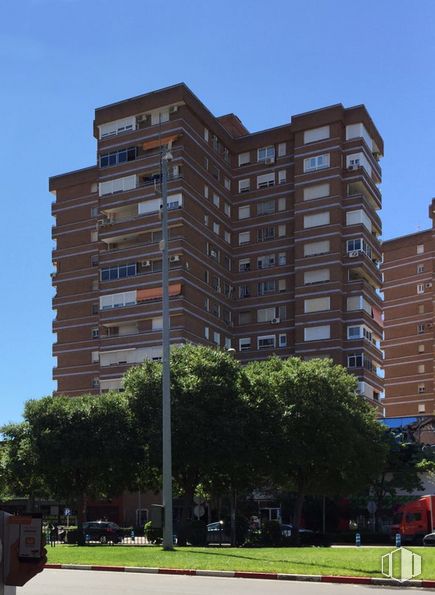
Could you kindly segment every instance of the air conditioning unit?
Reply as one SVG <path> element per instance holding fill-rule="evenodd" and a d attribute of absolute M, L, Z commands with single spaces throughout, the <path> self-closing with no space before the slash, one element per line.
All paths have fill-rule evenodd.
<path fill-rule="evenodd" d="M 427 326 L 427 328 L 432 328 L 433 326 L 433 324 L 432 323 L 428 323 Z"/>
<path fill-rule="evenodd" d="M 280 318 L 274 318 L 271 320 L 271 324 L 279 324 L 280 322 Z"/>
<path fill-rule="evenodd" d="M 275 158 L 273 157 L 269 157 L 265 158 L 264 162 L 266 165 L 270 165 L 275 163 Z"/>
<path fill-rule="evenodd" d="M 169 261 L 172 262 L 179 262 L 180 260 L 180 256 L 178 255 L 173 255 L 169 257 Z"/>
<path fill-rule="evenodd" d="M 355 251 L 350 251 L 348 254 L 348 256 L 352 258 L 354 257 L 358 257 L 360 255 L 361 251 L 359 250 L 353 250 Z"/>
<path fill-rule="evenodd" d="M 426 288 L 431 288 L 432 287 L 432 283 L 430 282 L 428 283 L 426 283 Z"/>
<path fill-rule="evenodd" d="M 151 261 L 149 260 L 145 260 L 141 262 L 142 267 L 150 267 L 151 265 Z"/>
<path fill-rule="evenodd" d="M 217 252 L 213 250 L 210 250 L 210 256 L 214 258 L 217 258 Z"/>

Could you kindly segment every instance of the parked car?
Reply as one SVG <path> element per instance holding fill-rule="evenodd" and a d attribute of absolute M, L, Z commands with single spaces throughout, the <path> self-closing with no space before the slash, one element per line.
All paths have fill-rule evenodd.
<path fill-rule="evenodd" d="M 223 522 L 214 522 L 207 525 L 207 544 L 214 543 L 218 544 L 227 543 L 231 543 L 231 537 L 226 530 Z"/>
<path fill-rule="evenodd" d="M 122 542 L 123 536 L 122 531 L 116 523 L 103 521 L 92 521 L 83 523 L 83 534 L 90 537 L 86 538 L 90 541 L 98 541 L 102 544 L 111 543 L 118 543 Z"/>
<path fill-rule="evenodd" d="M 426 546 L 435 546 L 435 532 L 433 532 L 428 534 L 423 537 L 423 545 Z"/>

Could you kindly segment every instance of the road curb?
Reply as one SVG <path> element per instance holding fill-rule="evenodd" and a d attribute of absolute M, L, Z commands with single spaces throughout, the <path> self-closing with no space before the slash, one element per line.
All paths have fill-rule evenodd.
<path fill-rule="evenodd" d="M 413 580 L 402 582 L 392 579 L 377 577 L 351 576 L 294 574 L 238 571 L 201 570 L 187 569 L 165 568 L 134 567 L 91 565 L 66 564 L 46 564 L 44 568 L 51 569 L 82 570 L 120 572 L 194 576 L 205 576 L 229 578 L 240 578 L 295 581 L 351 584 L 360 585 L 373 585 L 382 586 L 435 588 L 435 580 Z"/>

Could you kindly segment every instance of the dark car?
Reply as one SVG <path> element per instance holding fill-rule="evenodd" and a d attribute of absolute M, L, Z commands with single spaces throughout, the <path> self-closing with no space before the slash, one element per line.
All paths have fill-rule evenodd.
<path fill-rule="evenodd" d="M 103 544 L 110 543 L 118 543 L 122 542 L 123 536 L 121 529 L 116 523 L 103 521 L 92 521 L 83 523 L 83 532 L 87 541 L 97 541 Z"/>
<path fill-rule="evenodd" d="M 433 532 L 428 534 L 423 537 L 423 545 L 426 546 L 435 546 L 435 532 Z"/>
<path fill-rule="evenodd" d="M 209 544 L 214 543 L 218 544 L 227 543 L 231 543 L 231 537 L 225 529 L 223 522 L 214 522 L 207 525 L 207 543 Z"/>

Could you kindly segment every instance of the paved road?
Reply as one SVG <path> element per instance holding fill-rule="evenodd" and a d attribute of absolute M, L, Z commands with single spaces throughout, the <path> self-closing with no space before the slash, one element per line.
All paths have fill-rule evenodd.
<path fill-rule="evenodd" d="M 185 595 L 299 595 L 384 595 L 398 593 L 397 589 L 365 586 L 295 582 L 266 580 L 163 575 L 67 570 L 46 570 L 24 587 L 17 589 L 17 595 L 117 595 L 121 594 L 126 595 Z M 421 589 L 413 590 L 404 593 L 433 594 L 433 590 Z"/>

